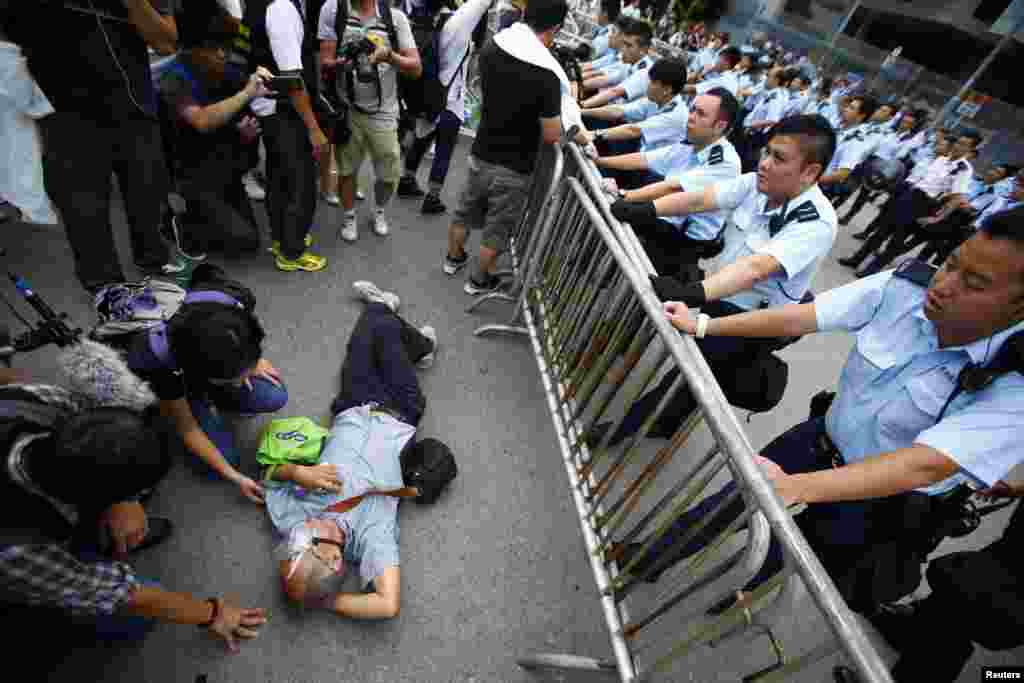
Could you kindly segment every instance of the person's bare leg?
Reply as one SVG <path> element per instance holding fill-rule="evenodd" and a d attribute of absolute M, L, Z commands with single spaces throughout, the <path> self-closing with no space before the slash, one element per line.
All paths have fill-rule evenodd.
<path fill-rule="evenodd" d="M 459 261 L 466 256 L 464 248 L 468 233 L 466 227 L 460 223 L 453 222 L 450 225 L 448 233 L 448 256 Z"/>
<path fill-rule="evenodd" d="M 342 205 L 347 212 L 354 209 L 355 200 L 356 176 L 341 176 L 339 182 L 339 188 Z"/>
<path fill-rule="evenodd" d="M 321 194 L 328 195 L 333 194 L 337 192 L 337 172 L 334 165 L 333 159 L 333 155 L 326 155 L 326 158 L 321 158 L 320 171 L 320 188 Z"/>
<path fill-rule="evenodd" d="M 499 252 L 493 249 L 481 245 L 479 253 L 479 274 L 488 277 L 492 275 L 495 269 L 495 263 Z"/>

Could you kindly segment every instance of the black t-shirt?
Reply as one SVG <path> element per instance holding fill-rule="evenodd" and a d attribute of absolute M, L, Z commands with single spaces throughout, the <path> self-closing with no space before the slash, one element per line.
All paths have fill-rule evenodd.
<path fill-rule="evenodd" d="M 150 71 L 150 62 L 146 44 L 134 26 L 125 20 L 105 18 L 64 7 L 62 3 L 39 2 L 19 2 L 5 21 L 9 39 L 23 47 L 32 74 L 57 111 L 75 111 L 99 122 L 112 122 L 145 116 L 155 118 L 155 92 Z M 92 4 L 101 12 L 124 19 L 127 15 L 122 0 L 92 0 Z M 181 0 L 149 0 L 162 15 L 173 14 Z M 89 0 L 68 0 L 68 4 L 89 9 Z"/>
<path fill-rule="evenodd" d="M 471 154 L 482 160 L 525 174 L 532 173 L 541 134 L 540 118 L 558 117 L 561 112 L 561 86 L 557 77 L 550 71 L 512 57 L 490 40 L 481 52 L 479 62 L 482 84 L 482 103 L 481 120 Z"/>
<path fill-rule="evenodd" d="M 145 381 L 149 383 L 156 397 L 162 401 L 171 401 L 186 397 L 187 392 L 184 374 L 181 370 L 166 366 L 153 352 L 150 345 L 148 331 L 143 331 L 134 334 L 127 344 L 126 362 L 132 372 Z"/>
<path fill-rule="evenodd" d="M 183 108 L 192 105 L 206 106 L 219 102 L 236 94 L 243 86 L 242 74 L 230 65 L 223 81 L 216 87 L 206 88 L 189 65 L 179 59 L 167 68 L 157 84 L 157 89 L 175 126 L 173 142 L 176 156 L 182 167 L 182 174 L 187 178 L 200 177 L 226 184 L 245 172 L 250 164 L 249 152 L 236 127 L 237 121 L 250 113 L 247 107 L 242 110 L 221 127 L 204 133 L 193 128 L 181 115 Z"/>

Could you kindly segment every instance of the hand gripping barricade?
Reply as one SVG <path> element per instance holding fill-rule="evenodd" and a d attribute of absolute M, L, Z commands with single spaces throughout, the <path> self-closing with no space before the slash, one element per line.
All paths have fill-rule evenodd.
<path fill-rule="evenodd" d="M 563 654 L 534 654 L 517 660 L 522 667 L 617 673 L 622 681 L 677 680 L 677 668 L 702 645 L 748 650 L 765 635 L 777 662 L 744 678 L 749 681 L 779 681 L 841 648 L 863 681 L 879 683 L 892 681 L 884 664 L 754 460 L 753 449 L 694 341 L 672 328 L 647 280 L 653 269 L 631 228 L 613 219 L 595 167 L 574 143 L 542 146 L 526 211 L 510 242 L 513 282 L 510 295 L 486 297 L 516 302 L 512 324 L 480 327 L 478 336 L 494 331 L 528 336 L 533 347 L 608 628 L 614 657 L 603 659 Z M 741 498 L 747 511 L 699 551 L 674 564 L 669 558 L 639 569 L 655 540 L 716 482 L 730 476 L 739 485 L 706 520 Z M 675 387 L 686 381 L 699 406 L 665 445 L 652 454 L 641 445 L 668 401 L 664 399 L 635 435 L 613 449 L 606 444 L 623 420 L 623 410 L 655 383 L 663 371 L 677 366 L 681 371 Z M 778 625 L 781 618 L 794 611 L 800 580 L 834 635 L 794 659 L 783 653 Z M 780 539 L 786 568 L 725 610 L 710 608 L 735 595 L 759 570 L 767 554 L 770 533 Z M 703 419 L 716 442 L 702 455 L 682 447 Z M 583 436 L 601 421 L 614 423 L 591 448 Z M 672 548 L 683 547 L 707 522 L 695 524 Z M 640 589 L 642 580 L 664 572 L 657 588 Z M 630 555 L 622 553 L 631 543 L 641 547 Z"/>

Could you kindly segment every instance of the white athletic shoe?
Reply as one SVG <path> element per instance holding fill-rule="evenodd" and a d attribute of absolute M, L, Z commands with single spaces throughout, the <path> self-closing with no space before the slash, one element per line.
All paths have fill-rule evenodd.
<path fill-rule="evenodd" d="M 431 326 L 427 325 L 420 328 L 419 331 L 433 343 L 433 350 L 416 362 L 416 367 L 420 369 L 429 369 L 434 363 L 437 346 L 437 337 L 436 330 Z"/>
<path fill-rule="evenodd" d="M 357 281 L 353 283 L 353 288 L 360 297 L 367 303 L 382 303 L 390 308 L 393 312 L 397 312 L 400 305 L 400 299 L 397 294 L 383 291 L 373 283 L 369 281 Z"/>
<path fill-rule="evenodd" d="M 377 210 L 374 217 L 373 228 L 374 232 L 379 236 L 387 236 L 389 233 L 389 225 L 383 211 Z"/>
<path fill-rule="evenodd" d="M 343 225 L 340 231 L 340 235 L 343 240 L 350 242 L 355 242 L 358 237 L 357 216 L 353 213 L 344 217 Z"/>
<path fill-rule="evenodd" d="M 339 195 L 335 192 L 323 192 L 320 197 L 328 204 L 335 207 L 340 206 L 341 202 Z"/>
<path fill-rule="evenodd" d="M 356 189 L 354 193 L 354 195 L 355 199 L 361 201 L 365 200 L 365 194 L 361 191 L 360 190 Z"/>
<path fill-rule="evenodd" d="M 250 200 L 259 201 L 264 201 L 266 197 L 266 192 L 264 188 L 259 182 L 254 173 L 251 170 L 243 175 L 242 180 L 245 191 Z"/>

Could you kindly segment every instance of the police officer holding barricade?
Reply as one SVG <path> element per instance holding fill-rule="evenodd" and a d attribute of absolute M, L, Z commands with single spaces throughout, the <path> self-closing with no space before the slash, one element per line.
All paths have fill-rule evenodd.
<path fill-rule="evenodd" d="M 705 279 L 683 284 L 670 277 L 655 278 L 660 297 L 682 299 L 718 317 L 802 301 L 819 266 L 832 247 L 838 230 L 834 209 L 815 184 L 829 162 L 835 146 L 835 135 L 827 121 L 819 116 L 798 116 L 783 120 L 774 127 L 758 171 L 704 187 L 702 191 L 686 191 L 643 202 L 618 201 L 611 208 L 613 215 L 633 225 L 643 225 L 667 216 L 725 211 L 733 212 L 724 233 L 724 249 L 718 258 L 719 270 Z M 775 404 L 756 406 L 735 400 L 744 387 L 771 385 L 784 389 L 785 376 L 766 381 L 761 377 L 771 353 L 787 343 L 788 333 L 781 333 L 770 339 L 702 339 L 697 343 L 731 403 L 758 410 L 770 409 Z M 637 431 L 671 388 L 679 372 L 674 370 L 653 390 L 634 403 L 620 427 L 610 440 L 611 446 Z M 647 435 L 651 437 L 670 437 L 697 405 L 685 386 L 677 392 Z M 608 428 L 606 423 L 595 427 L 588 439 L 593 445 L 599 442 Z"/>
<path fill-rule="evenodd" d="M 916 261 L 819 295 L 814 302 L 713 318 L 700 299 L 665 302 L 665 314 L 676 328 L 707 343 L 707 339 L 764 338 L 842 330 L 855 335 L 855 344 L 842 371 L 835 399 L 824 415 L 807 419 L 771 442 L 758 459 L 785 505 L 808 505 L 797 517 L 798 525 L 852 607 L 868 612 L 877 602 L 895 600 L 898 586 L 909 593 L 919 582 L 918 563 L 908 585 L 859 581 L 866 565 L 874 577 L 881 566 L 868 564 L 876 550 L 896 543 L 896 552 L 911 553 L 925 541 L 934 541 L 932 524 L 958 486 L 991 488 L 1023 459 L 1020 444 L 1024 436 L 1024 378 L 1021 374 L 1024 321 L 1024 208 L 994 215 L 978 233 L 958 248 L 939 270 Z M 694 553 L 742 513 L 742 503 L 720 513 L 688 543 L 674 542 L 718 502 L 725 491 L 710 496 L 678 520 L 641 561 L 639 571 L 650 581 L 661 568 L 652 563 L 667 552 L 673 559 Z M 774 543 L 763 568 L 751 586 L 783 567 L 780 548 Z M 690 307 L 702 307 L 700 315 L 692 315 Z M 684 204 L 674 197 L 662 202 Z"/>
<path fill-rule="evenodd" d="M 739 176 L 741 164 L 738 154 L 725 137 L 736 115 L 738 103 L 726 89 L 720 88 L 695 98 L 687 123 L 685 139 L 671 146 L 627 155 L 597 158 L 598 166 L 614 174 L 605 180 L 606 189 L 627 201 L 650 201 L 682 190 L 698 192 L 715 183 L 733 180 Z M 663 218 L 636 218 L 632 224 L 659 274 L 678 276 L 682 268 L 691 273 L 700 258 L 715 255 L 709 252 L 722 247 L 719 241 L 726 216 L 724 211 L 714 211 L 690 216 L 667 216 Z M 620 190 L 619 180 L 626 189 Z M 637 177 L 641 182 L 629 182 Z"/>

